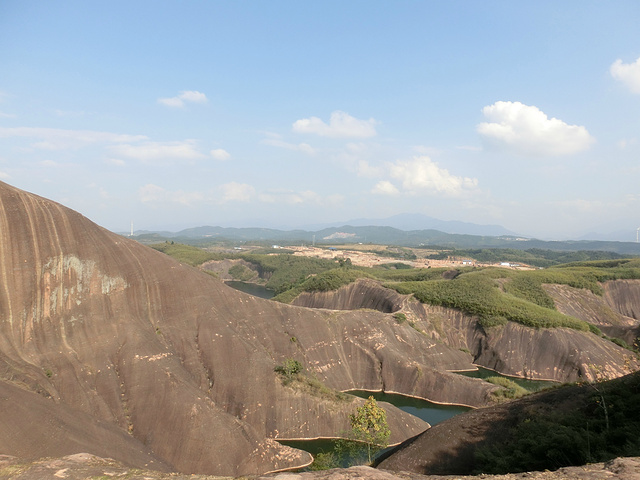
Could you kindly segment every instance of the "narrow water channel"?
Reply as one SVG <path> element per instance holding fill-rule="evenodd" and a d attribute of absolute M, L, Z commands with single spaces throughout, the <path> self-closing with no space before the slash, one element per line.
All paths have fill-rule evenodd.
<path fill-rule="evenodd" d="M 502 377 L 511 380 L 522 387 L 531 392 L 536 392 L 559 384 L 557 382 L 541 380 L 534 380 L 508 376 L 486 368 L 478 367 L 478 371 L 456 372 L 465 376 L 484 379 L 491 377 Z"/>
<path fill-rule="evenodd" d="M 230 280 L 225 282 L 228 286 L 260 298 L 269 299 L 273 298 L 275 296 L 275 292 L 261 285 L 239 281 Z"/>

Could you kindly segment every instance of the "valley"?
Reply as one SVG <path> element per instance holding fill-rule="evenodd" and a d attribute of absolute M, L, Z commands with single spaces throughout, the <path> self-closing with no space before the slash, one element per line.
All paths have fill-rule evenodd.
<path fill-rule="evenodd" d="M 150 247 L 107 231 L 66 207 L 0 182 L 0 249 L 2 288 L 0 292 L 0 427 L 0 454 L 23 461 L 82 454 L 112 459 L 132 468 L 189 474 L 240 476 L 295 469 L 311 464 L 310 453 L 280 444 L 277 439 L 307 439 L 339 436 L 349 428 L 349 416 L 365 400 L 343 393 L 355 390 L 400 394 L 437 403 L 469 407 L 473 410 L 437 425 L 440 429 L 457 418 L 506 411 L 520 392 L 510 381 L 475 378 L 458 374 L 483 367 L 507 376 L 536 380 L 593 384 L 628 376 L 640 368 L 637 352 L 640 270 L 637 259 L 612 259 L 560 265 L 540 270 L 458 263 L 414 267 L 401 258 L 416 254 L 403 247 L 380 248 L 392 261 L 364 267 L 351 260 L 354 250 L 326 249 L 334 257 L 301 256 L 285 249 L 220 252 L 167 242 Z M 390 404 L 382 403 L 391 433 L 389 444 L 396 445 L 433 429 L 427 422 Z M 259 283 L 278 293 L 271 301 L 234 290 L 221 281 L 233 279 Z M 279 372 L 289 361 L 301 367 L 286 381 Z"/>

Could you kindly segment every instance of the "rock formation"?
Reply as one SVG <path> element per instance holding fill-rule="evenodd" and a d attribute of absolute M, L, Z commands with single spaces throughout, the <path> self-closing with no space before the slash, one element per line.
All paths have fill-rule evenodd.
<path fill-rule="evenodd" d="M 83 453 L 109 456 L 128 465 L 184 472 L 229 475 L 255 474 L 303 465 L 310 461 L 309 454 L 280 445 L 273 439 L 329 437 L 348 428 L 348 416 L 362 400 L 338 401 L 320 389 L 286 386 L 273 368 L 291 357 L 301 361 L 308 377 L 333 389 L 389 390 L 452 403 L 479 405 L 488 403 L 493 386 L 447 372 L 473 368 L 471 355 L 433 340 L 406 324 L 398 324 L 391 315 L 369 310 L 357 311 L 312 310 L 259 299 L 233 290 L 216 279 L 131 240 L 106 231 L 79 214 L 60 205 L 0 182 L 0 453 L 27 459 Z M 394 444 L 423 431 L 429 425 L 386 404 Z"/>
<path fill-rule="evenodd" d="M 256 477 L 256 480 L 448 480 L 458 480 L 563 480 L 640 480 L 640 458 L 635 457 L 617 458 L 608 462 L 588 465 L 580 467 L 568 467 L 553 471 L 530 472 L 504 475 L 456 476 L 423 475 L 405 472 L 394 472 L 363 466 L 315 472 L 291 473 L 279 473 Z M 194 475 L 166 474 L 156 471 L 127 468 L 121 463 L 87 454 L 76 454 L 59 458 L 42 460 L 28 463 L 21 462 L 16 458 L 0 455 L 0 479 L 25 480 L 78 480 L 112 478 L 117 479 L 124 478 L 131 480 L 217 480 L 221 478 L 205 475 Z"/>
<path fill-rule="evenodd" d="M 594 381 L 596 374 L 606 378 L 615 378 L 640 368 L 637 358 L 630 351 L 594 334 L 565 328 L 543 329 L 530 328 L 511 322 L 503 326 L 483 328 L 476 317 L 450 308 L 421 304 L 410 297 L 382 287 L 379 282 L 367 279 L 361 279 L 334 292 L 303 293 L 294 300 L 294 304 L 318 308 L 343 309 L 373 308 L 386 312 L 402 312 L 415 327 L 434 341 L 458 350 L 469 351 L 473 359 L 473 363 L 509 375 L 533 379 L 569 382 L 583 379 Z M 640 320 L 613 311 L 617 308 L 632 315 L 640 310 L 640 280 L 608 282 L 605 286 L 605 296 L 599 297 L 587 291 L 580 291 L 559 285 L 547 286 L 554 294 L 558 310 L 597 325 L 605 330 L 609 326 L 626 328 L 627 337 L 631 337 L 640 324 Z M 566 300 L 572 291 L 575 298 L 589 299 L 588 308 L 569 307 L 579 302 Z M 430 399 L 442 402 L 432 395 Z"/>

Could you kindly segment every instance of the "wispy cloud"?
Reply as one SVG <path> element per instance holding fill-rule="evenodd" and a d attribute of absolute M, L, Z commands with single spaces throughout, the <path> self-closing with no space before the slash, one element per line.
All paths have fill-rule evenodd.
<path fill-rule="evenodd" d="M 141 202 L 152 206 L 171 205 L 171 204 L 186 207 L 198 207 L 204 205 L 218 205 L 233 202 L 249 202 L 255 195 L 255 190 L 253 186 L 247 184 L 235 182 L 230 182 L 204 192 L 199 191 L 169 190 L 154 184 L 148 184 L 138 189 L 138 197 Z"/>
<path fill-rule="evenodd" d="M 33 147 L 48 150 L 78 149 L 93 144 L 137 142 L 148 139 L 142 135 L 137 135 L 117 134 L 109 132 L 104 132 L 88 130 L 70 130 L 51 128 L 25 127 L 16 127 L 6 128 L 0 127 L 0 138 L 12 138 L 16 137 L 31 138 L 35 140 Z"/>
<path fill-rule="evenodd" d="M 111 146 L 111 150 L 114 154 L 138 160 L 144 163 L 152 163 L 164 160 L 195 160 L 204 158 L 207 156 L 197 150 L 195 140 L 184 140 L 186 141 L 164 142 L 151 142 L 149 141 L 138 144 L 123 144 Z"/>
<path fill-rule="evenodd" d="M 316 116 L 298 120 L 292 124 L 293 131 L 297 133 L 314 134 L 325 137 L 342 138 L 367 138 L 375 136 L 377 133 L 375 128 L 376 122 L 372 117 L 368 120 L 361 120 L 354 117 L 345 112 L 339 111 L 334 111 L 331 115 L 328 124 Z"/>
<path fill-rule="evenodd" d="M 262 144 L 279 148 L 287 149 L 288 150 L 297 151 L 311 155 L 316 153 L 315 149 L 306 143 L 301 143 L 297 144 L 286 142 L 282 140 L 275 138 L 268 138 L 261 141 Z"/>
<path fill-rule="evenodd" d="M 176 108 L 181 108 L 185 106 L 185 102 L 188 103 L 207 103 L 208 99 L 204 93 L 197 91 L 181 91 L 177 96 L 165 98 L 160 98 L 156 101 L 159 103 L 166 106 Z"/>
<path fill-rule="evenodd" d="M 584 126 L 570 125 L 556 118 L 550 118 L 543 112 L 535 106 L 529 106 L 519 102 L 499 101 L 483 108 L 483 113 L 489 122 L 481 123 L 477 126 L 477 130 L 487 143 L 494 148 L 501 149 L 525 155 L 540 156 L 551 156 L 572 154 L 586 150 L 595 141 Z"/>
<path fill-rule="evenodd" d="M 640 56 L 635 62 L 627 64 L 623 63 L 621 59 L 617 59 L 610 67 L 610 73 L 614 79 L 621 81 L 633 94 L 640 94 Z"/>

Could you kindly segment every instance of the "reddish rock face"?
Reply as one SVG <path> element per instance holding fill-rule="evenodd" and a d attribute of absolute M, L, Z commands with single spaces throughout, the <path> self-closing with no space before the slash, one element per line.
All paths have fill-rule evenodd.
<path fill-rule="evenodd" d="M 445 371 L 472 368 L 469 355 L 434 342 L 407 325 L 398 325 L 391 316 L 375 311 L 330 312 L 290 306 L 255 298 L 235 291 L 210 276 L 133 241 L 104 230 L 77 213 L 58 204 L 0 182 L 0 453 L 27 458 L 85 453 L 111 457 L 131 465 L 190 472 L 236 475 L 266 472 L 303 465 L 310 461 L 309 454 L 278 445 L 275 438 L 310 438 L 335 435 L 348 429 L 348 416 L 362 400 L 337 401 L 313 390 L 284 386 L 273 367 L 292 357 L 303 363 L 307 374 L 335 389 L 386 389 L 429 398 L 434 388 L 450 391 L 449 402 L 477 405 L 487 402 L 492 387 Z M 424 430 L 429 425 L 387 404 L 393 442 L 399 442 Z"/>

